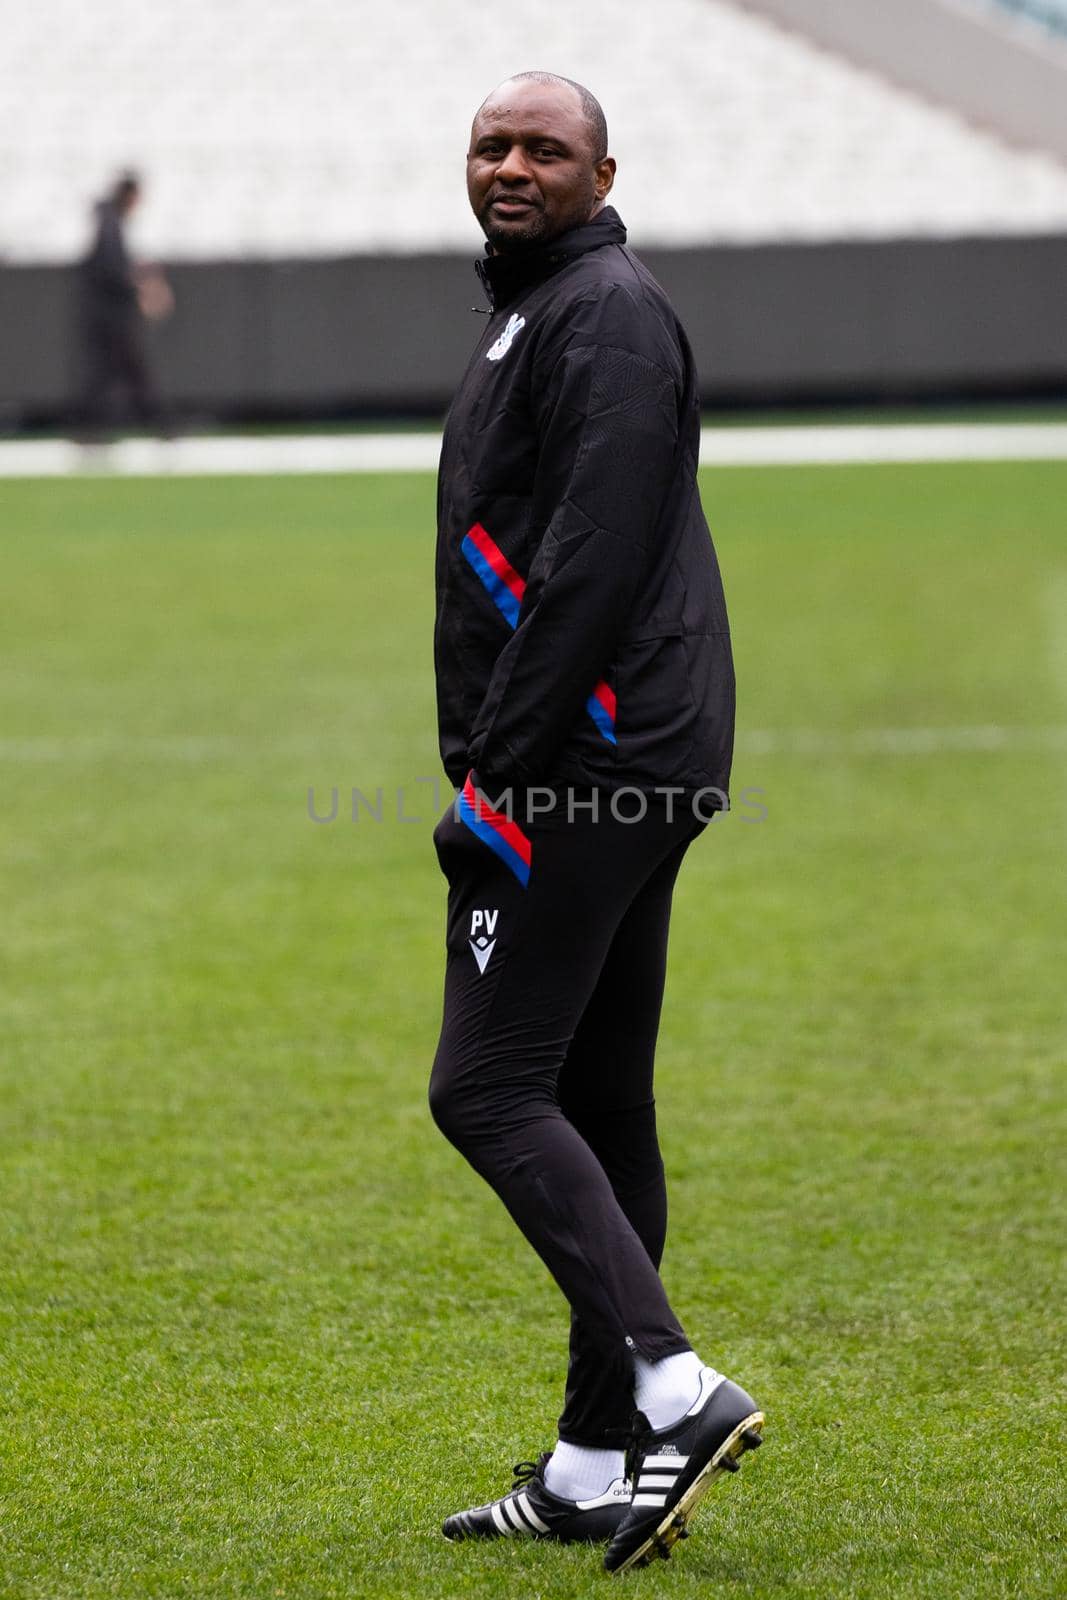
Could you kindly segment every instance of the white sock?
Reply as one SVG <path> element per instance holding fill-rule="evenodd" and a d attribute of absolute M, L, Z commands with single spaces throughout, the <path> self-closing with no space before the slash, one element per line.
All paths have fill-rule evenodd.
<path fill-rule="evenodd" d="M 605 1492 L 615 1480 L 624 1477 L 624 1452 L 619 1450 L 584 1447 L 559 1441 L 545 1469 L 544 1481 L 547 1488 L 559 1497 L 573 1501 L 593 1499 Z"/>
<path fill-rule="evenodd" d="M 653 1362 L 635 1354 L 635 1402 L 637 1409 L 644 1413 L 653 1429 L 658 1431 L 679 1420 L 700 1396 L 701 1375 L 705 1365 L 691 1349 Z"/>

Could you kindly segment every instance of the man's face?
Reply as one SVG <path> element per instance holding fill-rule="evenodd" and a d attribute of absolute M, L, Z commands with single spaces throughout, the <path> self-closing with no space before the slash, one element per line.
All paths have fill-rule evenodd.
<path fill-rule="evenodd" d="M 474 120 L 467 162 L 468 193 L 472 207 L 493 250 L 501 253 L 548 241 L 586 221 L 599 210 L 612 184 L 616 163 L 609 157 L 597 163 L 579 98 L 569 86 L 525 81 L 506 82 L 486 101 Z"/>

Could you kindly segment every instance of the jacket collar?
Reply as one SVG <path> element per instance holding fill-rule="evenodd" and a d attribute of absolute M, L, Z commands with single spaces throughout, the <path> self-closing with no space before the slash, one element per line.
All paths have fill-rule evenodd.
<path fill-rule="evenodd" d="M 502 309 L 524 289 L 546 279 L 580 256 L 608 244 L 624 244 L 627 237 L 626 229 L 614 207 L 605 207 L 591 220 L 547 242 L 525 250 L 493 255 L 487 243 L 485 257 L 475 262 L 475 267 L 494 312 Z"/>

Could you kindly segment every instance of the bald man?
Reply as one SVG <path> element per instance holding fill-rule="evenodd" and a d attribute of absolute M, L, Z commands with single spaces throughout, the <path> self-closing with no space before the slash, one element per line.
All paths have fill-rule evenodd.
<path fill-rule="evenodd" d="M 435 654 L 441 757 L 459 795 L 434 834 L 449 893 L 444 1018 L 429 1094 L 439 1128 L 494 1189 L 563 1292 L 571 1309 L 570 1362 L 556 1448 L 523 1465 L 501 1499 L 448 1517 L 445 1536 L 609 1541 L 604 1564 L 617 1573 L 669 1552 L 710 1484 L 760 1442 L 763 1417 L 750 1396 L 700 1359 L 670 1305 L 658 1273 L 666 1229 L 666 1194 L 654 1114 L 653 1075 L 673 885 L 687 848 L 727 801 L 734 721 L 734 676 L 721 577 L 697 490 L 698 390 L 688 342 L 662 290 L 626 247 L 626 229 L 607 201 L 615 176 L 602 109 L 587 88 L 547 73 L 523 73 L 500 86 L 476 113 L 467 161 L 468 196 L 488 243 L 478 269 L 491 312 L 447 419 L 439 472 Z"/>

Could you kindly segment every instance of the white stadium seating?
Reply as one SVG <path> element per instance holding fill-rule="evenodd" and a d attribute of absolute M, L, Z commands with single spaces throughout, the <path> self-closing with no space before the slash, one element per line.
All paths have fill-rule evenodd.
<path fill-rule="evenodd" d="M 1036 28 L 1045 29 L 1058 34 L 1067 34 L 1067 0 L 968 0 L 969 4 L 980 5 L 995 9 L 998 13 Z"/>
<path fill-rule="evenodd" d="M 488 89 L 514 69 L 547 68 L 587 81 L 604 103 L 619 164 L 616 200 L 636 242 L 666 244 L 1067 230 L 1067 169 L 1042 153 L 1018 150 L 722 0 L 552 0 L 521 8 L 435 0 L 82 0 L 41 0 L 7 10 L 0 64 L 0 260 L 71 260 L 85 245 L 91 201 L 121 166 L 135 165 L 147 182 L 135 237 L 141 252 L 170 260 L 476 248 L 479 236 L 463 199 L 463 158 L 471 114 Z"/>

